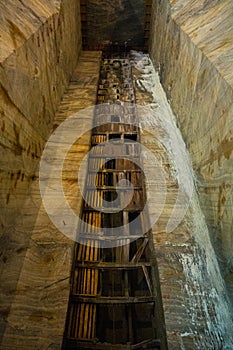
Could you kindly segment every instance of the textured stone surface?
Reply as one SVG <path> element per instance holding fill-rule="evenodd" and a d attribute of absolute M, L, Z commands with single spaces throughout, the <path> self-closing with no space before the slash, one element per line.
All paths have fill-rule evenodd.
<path fill-rule="evenodd" d="M 0 197 L 1 205 L 4 209 L 1 213 L 1 221 L 4 226 L 12 222 L 11 210 L 14 210 L 14 216 L 18 216 L 16 208 L 20 207 L 34 174 L 45 141 L 49 134 L 55 111 L 72 72 L 77 63 L 77 59 L 81 44 L 79 24 L 79 10 L 77 1 L 62 4 L 60 12 L 53 6 L 53 2 L 46 2 L 47 6 L 37 1 L 26 5 L 19 1 L 8 1 L 2 6 L 1 13 L 2 19 L 1 23 L 3 50 L 1 46 L 2 59 L 0 68 L 1 94 L 1 141 L 0 145 L 1 157 L 1 192 Z M 17 41 L 18 33 L 23 33 Z M 14 26 L 10 25 L 14 20 Z"/>
<path fill-rule="evenodd" d="M 42 204 L 39 188 L 37 171 L 36 178 L 32 183 L 27 199 L 21 209 L 20 216 L 16 222 L 11 238 L 15 241 L 15 250 L 11 250 L 1 276 L 1 297 L 3 297 L 2 310 L 6 310 L 5 315 L 4 333 L 0 349 L 15 349 L 17 343 L 17 349 L 60 349 L 65 325 L 65 321 L 69 295 L 69 284 L 74 245 L 73 241 L 62 235 L 50 220 Z M 76 69 L 56 114 L 54 122 L 54 129 L 66 119 L 83 108 L 95 105 L 99 72 L 100 52 L 82 52 Z M 80 140 L 73 145 L 68 153 L 64 164 L 63 177 L 63 184 L 67 199 L 74 210 L 78 213 L 81 205 L 81 196 L 76 192 L 77 182 L 77 170 L 83 157 L 89 149 L 90 141 L 90 133 L 86 133 Z M 92 125 L 92 116 L 86 120 L 87 127 Z M 12 282 L 18 279 L 16 291 L 12 286 Z M 14 298 L 10 301 L 6 295 L 14 293 Z M 56 179 L 57 174 L 53 174 L 51 180 Z M 22 258 L 21 268 L 17 267 Z M 31 241 L 26 241 L 29 236 Z"/>
<path fill-rule="evenodd" d="M 52 15 L 59 12 L 60 1 L 56 1 L 52 0 L 48 1 L 42 0 L 41 1 L 35 0 L 36 1 L 29 0 L 28 2 L 15 0 L 17 1 L 8 0 L 8 1 L 1 2 L 0 7 L 0 30 L 1 34 L 0 39 L 1 50 L 0 55 L 0 62 L 2 62 L 6 59 L 12 54 L 30 38 L 36 31 L 40 29 L 41 25 L 45 23 Z"/>
<path fill-rule="evenodd" d="M 158 204 L 163 210 L 159 219 L 153 227 L 153 240 L 152 245 L 158 265 L 169 350 L 180 349 L 232 349 L 233 341 L 231 332 L 232 326 L 231 310 L 225 286 L 209 236 L 208 230 L 195 191 L 193 173 L 188 153 L 179 130 L 176 125 L 175 118 L 168 103 L 164 92 L 160 84 L 158 75 L 154 71 L 147 57 L 136 54 L 137 64 L 133 71 L 136 79 L 136 89 L 137 103 L 145 106 L 139 114 L 142 130 L 140 142 L 156 155 L 159 163 L 158 169 L 163 169 L 163 177 L 151 172 L 148 182 L 156 181 L 158 188 L 158 193 L 147 193 L 147 198 L 154 200 L 150 209 L 150 218 Z M 146 172 L 153 165 L 145 158 L 145 166 Z M 185 193 L 180 202 L 176 203 L 179 193 Z M 171 221 L 174 225 L 171 231 L 168 225 Z M 165 192 L 163 185 L 162 177 L 165 181 Z M 162 202 L 165 195 L 165 203 Z"/>
<path fill-rule="evenodd" d="M 78 1 L 11 1 L 0 3 L 1 59 L 0 71 L 1 91 L 0 148 L 1 188 L 0 193 L 1 247 L 0 296 L 1 336 L 4 335 L 1 347 L 5 349 L 60 349 L 68 297 L 70 271 L 73 243 L 60 234 L 51 223 L 41 204 L 38 186 L 38 163 L 46 140 L 50 134 L 52 125 L 56 126 L 78 110 L 93 104 L 95 100 L 99 53 L 84 54 L 74 73 L 53 124 L 55 111 L 76 63 L 81 42 L 79 26 Z M 178 122 L 191 155 L 194 167 L 198 175 L 199 197 L 210 228 L 210 234 L 220 258 L 224 257 L 223 269 L 229 290 L 233 291 L 232 276 L 232 124 L 232 71 L 231 67 L 232 51 L 232 1 L 172 1 L 153 1 L 153 28 L 151 46 L 151 55 L 155 64 L 160 70 L 160 77 L 177 117 Z M 220 349 L 231 333 L 226 327 L 231 326 L 224 288 L 202 215 L 196 197 L 182 224 L 171 234 L 166 233 L 165 227 L 174 205 L 174 196 L 177 192 L 177 185 L 169 158 L 159 144 L 145 134 L 143 142 L 161 155 L 161 161 L 166 170 L 169 187 L 166 207 L 154 232 L 154 243 L 159 266 L 170 349 Z M 78 211 L 80 204 L 76 187 L 76 172 L 78 163 L 89 146 L 89 134 L 72 147 L 65 163 L 64 186 L 70 202 Z M 103 2 L 109 9 L 109 18 L 115 21 L 114 2 Z M 151 102 L 151 96 L 141 85 L 142 100 Z M 155 121 L 151 119 L 151 130 L 156 133 Z M 104 25 L 104 34 L 108 32 L 108 25 Z M 74 160 L 76 150 L 78 154 Z"/>
<path fill-rule="evenodd" d="M 210 230 L 210 234 L 217 254 L 222 264 L 222 268 L 231 296 L 233 288 L 232 282 L 233 242 L 233 213 L 232 209 L 233 201 L 233 194 L 232 190 L 233 176 L 232 168 L 233 162 L 232 123 L 233 109 L 232 105 L 233 97 L 233 77 L 232 73 L 233 39 L 232 25 L 233 17 L 233 4 L 231 0 L 211 1 L 165 1 L 153 1 L 153 8 L 151 42 L 150 52 L 155 65 L 160 71 L 160 78 L 177 118 L 178 123 L 191 156 L 198 179 L 200 202 Z"/>
<path fill-rule="evenodd" d="M 79 5 L 77 1 L 9 1 L 1 2 L 0 7 L 1 20 L 0 25 L 1 50 L 0 79 L 0 177 L 0 249 L 0 283 L 1 313 L 0 340 L 4 330 L 11 305 L 15 297 L 15 291 L 31 234 L 36 219 L 39 206 L 37 197 L 30 203 L 31 184 L 38 178 L 38 164 L 46 140 L 51 132 L 54 115 L 72 72 L 76 66 L 81 44 Z M 22 208 L 28 209 L 22 212 Z"/>
<path fill-rule="evenodd" d="M 115 1 L 95 0 L 88 0 L 87 9 L 87 16 L 88 20 L 87 25 L 87 45 L 92 48 L 102 47 L 104 42 L 108 43 L 110 42 L 117 43 L 122 46 L 126 40 L 130 46 L 143 47 L 144 45 L 145 10 L 145 4 L 144 0 L 119 0 Z"/>

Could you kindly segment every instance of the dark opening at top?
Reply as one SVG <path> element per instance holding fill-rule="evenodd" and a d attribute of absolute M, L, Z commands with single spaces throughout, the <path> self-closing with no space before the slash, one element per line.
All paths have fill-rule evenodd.
<path fill-rule="evenodd" d="M 99 0 L 81 0 L 81 5 L 80 5 L 82 28 L 83 48 L 86 50 L 108 50 L 116 54 L 120 55 L 127 52 L 132 49 L 141 50 L 146 50 L 148 45 L 149 30 L 150 24 L 151 0 L 117 0 L 113 1 Z"/>

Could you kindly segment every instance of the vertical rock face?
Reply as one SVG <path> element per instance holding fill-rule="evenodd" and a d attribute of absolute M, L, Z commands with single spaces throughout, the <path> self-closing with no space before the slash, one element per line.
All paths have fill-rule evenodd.
<path fill-rule="evenodd" d="M 191 156 L 194 168 L 198 177 L 199 187 L 199 196 L 217 254 L 223 262 L 222 266 L 226 281 L 232 295 L 232 289 L 233 249 L 233 213 L 232 209 L 233 201 L 233 194 L 232 190 L 233 178 L 232 166 L 233 162 L 232 120 L 233 114 L 233 81 L 232 68 L 233 46 L 233 30 L 232 26 L 233 14 L 233 4 L 231 0 L 209 1 L 188 1 L 178 0 L 174 1 L 165 0 L 153 2 L 150 52 L 155 65 L 160 71 L 161 80 L 174 111 L 177 115 L 178 123 Z"/>
<path fill-rule="evenodd" d="M 52 1 L 32 2 L 31 7 L 19 1 L 7 1 L 5 5 L 1 4 L 1 14 L 3 18 L 1 25 L 3 48 L 1 55 L 0 80 L 1 84 L 1 162 L 7 164 L 2 168 L 1 199 L 2 207 L 7 209 L 1 211 L 1 222 L 5 226 L 12 222 L 11 208 L 15 211 L 13 216 L 17 216 L 16 208 L 20 208 L 29 185 L 34 176 L 35 168 L 50 130 L 52 119 L 67 82 L 73 69 L 76 64 L 81 42 L 80 35 L 78 11 L 78 3 L 74 1 L 62 5 L 60 9 L 54 6 Z"/>
<path fill-rule="evenodd" d="M 158 74 L 154 71 L 148 57 L 136 53 L 135 58 L 136 65 L 133 70 L 136 78 L 136 94 L 138 106 L 138 112 L 141 129 L 141 142 L 145 147 L 156 155 L 157 171 L 153 170 L 151 158 L 147 155 L 142 154 L 147 186 L 147 200 L 149 200 L 149 211 L 151 221 L 160 209 L 162 214 L 152 228 L 153 236 L 153 246 L 158 264 L 168 343 L 169 350 L 180 349 L 222 349 L 227 350 L 233 348 L 233 342 L 231 330 L 233 326 L 230 305 L 225 286 L 209 236 L 205 220 L 201 210 L 195 190 L 193 172 L 188 153 L 180 132 L 177 126 L 175 117 L 169 105 L 160 83 Z M 152 192 L 151 187 L 154 181 L 157 185 L 157 189 Z"/>
<path fill-rule="evenodd" d="M 95 0 L 89 0 L 87 5 L 88 21 L 87 43 L 90 48 L 103 47 L 104 42 L 108 43 L 110 42 L 122 45 L 127 41 L 128 45 L 132 46 L 143 47 L 144 43 L 145 7 L 145 0 L 119 0 L 115 1 Z"/>
<path fill-rule="evenodd" d="M 61 349 L 63 335 L 70 288 L 70 273 L 72 262 L 74 242 L 66 237 L 55 225 L 50 219 L 42 203 L 39 186 L 38 177 L 30 187 L 30 192 L 21 210 L 21 217 L 15 222 L 15 234 L 17 242 L 16 251 L 12 250 L 12 256 L 7 263 L 1 277 L 1 298 L 2 316 L 6 317 L 6 322 L 1 322 L 1 329 L 4 333 L 0 344 L 0 348 L 5 350 L 16 349 Z M 86 107 L 91 106 L 95 103 L 99 76 L 99 70 L 100 52 L 89 52 L 85 54 L 81 53 L 77 66 L 72 75 L 71 82 L 66 91 L 54 119 L 54 128 L 56 128 L 69 117 Z M 83 158 L 89 149 L 91 133 L 86 132 L 69 150 L 65 159 L 62 177 L 63 188 L 67 199 L 72 208 L 79 212 L 83 196 L 77 191 L 77 171 Z M 80 129 L 83 125 L 87 130 L 91 129 L 93 113 L 79 113 L 79 119 Z M 67 138 L 62 137 L 53 154 L 53 160 L 58 161 L 63 148 L 67 143 Z M 58 171 L 49 173 L 46 179 L 50 179 L 50 188 L 55 188 L 58 176 Z M 51 208 L 58 208 L 57 196 L 50 197 Z M 30 237 L 29 242 L 22 243 L 28 236 Z M 8 293 L 10 296 L 8 300 L 3 293 Z M 18 285 L 14 288 L 15 277 Z M 64 221 L 68 218 L 64 213 Z"/>
<path fill-rule="evenodd" d="M 8 315 L 28 243 L 33 222 L 28 223 L 28 219 L 32 206 L 28 208 L 28 212 L 20 222 L 26 226 L 16 229 L 16 223 L 26 200 L 30 192 L 30 186 L 37 176 L 38 164 L 45 142 L 50 134 L 54 115 L 59 102 L 72 72 L 76 65 L 81 45 L 81 41 L 79 1 L 74 0 L 68 1 L 28 1 L 8 0 L 0 3 L 1 20 L 0 25 L 1 36 L 0 65 L 0 163 L 1 174 L 0 205 L 1 209 L 0 218 L 1 231 L 0 235 L 1 289 L 0 293 L 2 302 L 1 307 L 1 332 L 4 332 L 4 323 Z M 36 221 L 36 212 L 34 217 Z"/>

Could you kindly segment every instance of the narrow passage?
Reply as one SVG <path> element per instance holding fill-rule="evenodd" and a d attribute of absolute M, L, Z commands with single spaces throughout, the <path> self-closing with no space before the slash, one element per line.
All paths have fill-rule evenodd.
<path fill-rule="evenodd" d="M 146 198 L 143 173 L 139 166 L 140 154 L 140 136 L 139 129 L 136 123 L 135 94 L 130 61 L 130 57 L 118 58 L 112 58 L 106 57 L 102 61 L 97 100 L 97 107 L 94 113 L 94 121 L 92 135 L 92 150 L 89 154 L 88 169 L 82 213 L 82 223 L 79 228 L 71 280 L 71 288 L 63 346 L 63 349 L 162 349 L 161 342 L 157 335 L 164 331 L 158 328 L 164 328 L 163 322 L 158 323 L 157 306 L 161 301 L 159 297 L 159 282 L 151 277 L 158 275 L 155 271 L 156 267 L 151 263 L 150 240 L 150 232 L 145 233 L 143 228 L 148 218 L 143 211 Z M 132 199 L 124 206 L 128 198 Z M 111 151 L 113 146 L 114 158 Z"/>

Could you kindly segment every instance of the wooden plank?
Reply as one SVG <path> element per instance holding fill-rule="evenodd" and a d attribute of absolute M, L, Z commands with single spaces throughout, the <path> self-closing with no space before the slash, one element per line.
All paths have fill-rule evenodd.
<path fill-rule="evenodd" d="M 110 269 L 114 269 L 123 270 L 128 269 L 126 270 L 137 269 L 142 268 L 142 266 L 149 267 L 152 265 L 148 262 L 138 263 L 127 262 L 129 263 L 121 263 L 109 262 L 105 262 L 91 261 L 93 262 L 78 263 L 77 262 L 76 267 L 84 269 L 85 268 L 102 269 L 100 270 Z"/>
<path fill-rule="evenodd" d="M 85 304 L 82 303 L 80 306 L 80 308 L 78 316 L 76 320 L 76 324 L 77 324 L 79 328 L 78 329 L 78 338 L 83 338 L 83 334 L 84 320 Z"/>
<path fill-rule="evenodd" d="M 96 319 L 97 311 L 97 307 L 96 305 L 92 305 L 93 307 L 93 314 L 92 325 L 92 329 L 91 338 L 94 339 L 96 335 Z"/>
<path fill-rule="evenodd" d="M 104 232 L 99 231 L 98 234 L 94 233 L 80 232 L 79 235 L 79 239 L 88 237 L 89 240 L 97 240 L 98 238 L 98 241 L 111 241 L 119 243 L 117 245 L 121 242 L 118 242 L 124 240 L 129 240 L 129 242 L 134 241 L 142 237 L 142 235 L 141 234 L 135 235 L 131 235 L 127 236 L 123 235 L 114 236 L 110 235 L 104 235 Z M 86 259 L 85 260 L 86 262 Z"/>
<path fill-rule="evenodd" d="M 69 349 L 73 349 L 82 348 L 86 349 L 107 350 L 127 350 L 148 349 L 160 349 L 161 342 L 157 339 L 151 340 L 151 339 L 135 344 L 130 343 L 123 345 L 125 344 L 115 344 L 104 342 L 106 343 L 99 343 L 97 339 L 93 342 L 86 341 L 82 339 L 79 340 L 73 339 L 69 337 L 66 342 L 66 346 L 69 346 Z"/>
<path fill-rule="evenodd" d="M 131 261 L 133 263 L 138 263 L 138 262 L 140 259 L 147 245 L 149 240 L 147 239 L 149 238 L 145 238 L 143 241 L 142 245 L 139 248 L 135 254 Z"/>
<path fill-rule="evenodd" d="M 86 338 L 88 338 L 88 334 L 89 320 L 89 310 L 90 306 L 89 304 L 85 304 L 84 320 L 83 325 L 83 333 L 82 337 L 85 339 Z"/>
<path fill-rule="evenodd" d="M 150 296 L 136 297 L 108 297 L 98 296 L 88 295 L 90 296 L 84 295 L 72 295 L 71 298 L 72 302 L 79 302 L 85 304 L 130 304 L 147 303 L 151 303 L 155 302 L 155 298 Z"/>
<path fill-rule="evenodd" d="M 148 272 L 147 267 L 142 265 L 142 269 L 147 283 L 149 291 L 150 291 L 151 297 L 153 294 L 152 286 L 151 282 Z"/>

